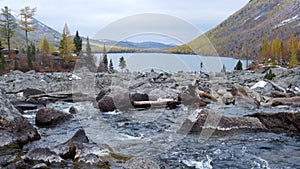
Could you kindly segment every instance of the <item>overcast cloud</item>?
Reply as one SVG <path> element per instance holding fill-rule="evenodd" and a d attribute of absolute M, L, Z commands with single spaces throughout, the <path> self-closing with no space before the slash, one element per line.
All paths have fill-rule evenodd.
<path fill-rule="evenodd" d="M 10 8 L 14 11 L 18 11 L 25 6 L 36 7 L 37 11 L 35 18 L 48 25 L 58 31 L 61 32 L 65 23 L 67 23 L 72 34 L 74 34 L 76 30 L 79 30 L 80 35 L 92 37 L 94 35 L 100 30 L 109 24 L 121 18 L 136 14 L 147 13 L 156 13 L 165 14 L 180 18 L 190 23 L 198 28 L 199 30 L 206 31 L 214 27 L 222 21 L 245 5 L 250 0 L 185 0 L 187 1 L 179 0 L 105 0 L 57 0 L 0 0 L 0 7 L 8 6 Z"/>

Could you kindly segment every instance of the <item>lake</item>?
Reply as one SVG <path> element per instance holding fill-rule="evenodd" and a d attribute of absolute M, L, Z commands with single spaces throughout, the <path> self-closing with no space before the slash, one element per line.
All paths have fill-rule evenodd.
<path fill-rule="evenodd" d="M 193 71 L 199 71 L 201 70 L 205 72 L 220 72 L 224 65 L 227 71 L 233 71 L 238 61 L 238 60 L 233 58 L 227 57 L 208 56 L 190 55 L 177 54 L 157 53 L 108 53 L 108 59 L 112 59 L 113 63 L 115 69 L 120 70 L 119 66 L 119 58 L 123 56 L 125 57 L 127 67 L 125 68 L 131 71 L 149 71 L 152 69 L 159 71 L 173 72 L 184 71 L 190 72 Z M 241 60 L 243 64 L 244 70 L 246 66 L 246 60 Z M 95 55 L 101 57 L 103 54 L 99 53 Z M 202 61 L 203 64 L 202 69 L 200 67 Z"/>

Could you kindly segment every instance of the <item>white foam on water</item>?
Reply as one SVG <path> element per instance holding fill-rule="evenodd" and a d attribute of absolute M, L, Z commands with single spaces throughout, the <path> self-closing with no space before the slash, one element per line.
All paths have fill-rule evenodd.
<path fill-rule="evenodd" d="M 211 164 L 212 160 L 208 155 L 206 156 L 207 160 L 196 161 L 194 160 L 188 159 L 190 160 L 183 160 L 182 162 L 189 167 L 195 167 L 197 169 L 211 169 L 213 168 Z"/>

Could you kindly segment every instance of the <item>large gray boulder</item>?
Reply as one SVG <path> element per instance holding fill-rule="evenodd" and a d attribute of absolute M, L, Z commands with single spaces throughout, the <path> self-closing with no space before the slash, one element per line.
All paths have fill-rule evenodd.
<path fill-rule="evenodd" d="M 232 117 L 224 116 L 220 114 L 207 109 L 201 109 L 196 111 L 191 115 L 186 120 L 183 124 L 180 130 L 181 132 L 192 133 L 201 133 L 202 131 L 209 130 L 217 133 L 220 132 L 234 131 L 243 130 L 264 130 L 266 129 L 264 125 L 257 118 L 253 117 Z"/>
<path fill-rule="evenodd" d="M 241 117 L 235 117 L 225 116 L 207 109 L 201 109 L 196 111 L 191 115 L 186 120 L 181 127 L 180 132 L 191 133 L 204 133 L 209 129 L 211 134 L 218 134 L 220 133 L 225 134 L 230 132 L 228 131 L 235 132 L 243 131 L 252 132 L 256 132 L 260 131 L 269 132 L 292 133 L 300 134 L 300 113 L 289 113 L 285 112 L 275 113 L 258 113 Z"/>
<path fill-rule="evenodd" d="M 32 141 L 40 139 L 40 136 L 37 130 L 22 116 L 16 108 L 12 106 L 12 105 L 3 92 L 4 91 L 0 91 L 0 147 L 10 146 L 15 145 L 21 146 L 31 141 Z"/>
<path fill-rule="evenodd" d="M 53 126 L 63 122 L 73 117 L 72 116 L 70 113 L 68 113 L 64 112 L 59 110 L 57 110 L 53 108 L 42 108 L 37 111 L 35 121 L 36 125 L 41 126 Z"/>

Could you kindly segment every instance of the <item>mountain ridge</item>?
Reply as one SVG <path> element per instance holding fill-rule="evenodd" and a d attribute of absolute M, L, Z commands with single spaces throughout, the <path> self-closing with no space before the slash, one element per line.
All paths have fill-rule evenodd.
<path fill-rule="evenodd" d="M 205 33 L 194 40 L 184 45 L 169 49 L 170 52 L 175 53 L 196 53 L 202 55 L 210 55 L 214 52 L 208 50 L 207 45 L 206 38 L 208 38 L 217 51 L 219 56 L 232 56 L 238 58 L 249 56 L 252 58 L 257 57 L 261 52 L 261 45 L 265 36 L 270 40 L 275 39 L 278 35 L 282 40 L 287 41 L 292 33 L 299 37 L 300 31 L 300 0 L 250 0 L 245 6 L 236 12 L 214 28 Z"/>

